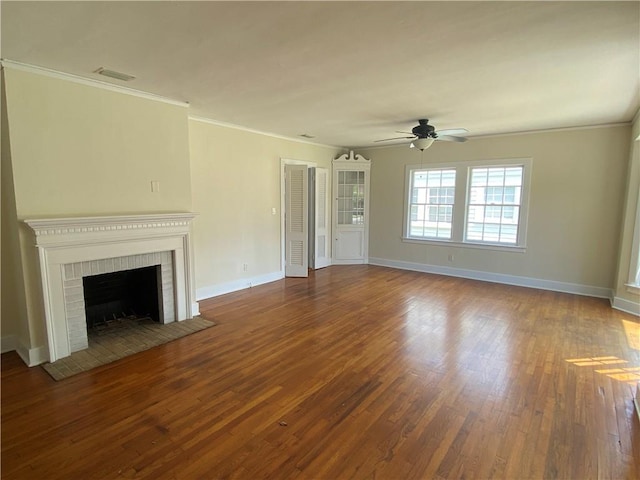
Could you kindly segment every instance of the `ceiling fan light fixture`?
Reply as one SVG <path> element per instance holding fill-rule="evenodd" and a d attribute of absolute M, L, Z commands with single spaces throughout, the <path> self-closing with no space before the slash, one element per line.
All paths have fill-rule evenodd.
<path fill-rule="evenodd" d="M 431 137 L 426 137 L 428 138 L 419 138 L 415 140 L 411 143 L 411 148 L 416 148 L 420 150 L 421 151 L 423 151 L 431 146 L 435 140 L 435 139 Z"/>

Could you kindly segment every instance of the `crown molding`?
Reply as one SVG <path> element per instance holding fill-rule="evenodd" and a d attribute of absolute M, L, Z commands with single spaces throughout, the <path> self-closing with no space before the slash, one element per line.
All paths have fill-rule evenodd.
<path fill-rule="evenodd" d="M 523 135 L 572 131 L 585 130 L 603 128 L 611 128 L 628 126 L 632 125 L 632 121 L 604 124 L 579 126 L 555 128 L 509 132 L 483 135 L 465 135 L 470 141 L 474 140 Z M 393 144 L 353 147 L 348 148 L 355 150 L 373 150 L 397 147 L 408 147 L 409 143 L 397 143 Z"/>
<path fill-rule="evenodd" d="M 294 137 L 290 137 L 269 132 L 254 129 L 234 124 L 211 119 L 209 118 L 196 115 L 190 115 L 187 117 L 191 120 L 218 126 L 242 131 L 246 132 L 270 137 L 290 141 L 311 145 L 337 149 L 344 149 L 344 147 L 327 144 L 317 143 L 319 142 L 313 142 Z"/>
<path fill-rule="evenodd" d="M 0 59 L 0 64 L 5 68 L 22 71 L 58 79 L 115 92 L 129 95 L 182 107 L 190 107 L 188 102 L 176 100 L 124 86 L 117 85 L 95 79 L 84 77 L 78 75 L 62 72 L 44 67 L 28 64 L 7 59 Z"/>
<path fill-rule="evenodd" d="M 625 122 L 602 124 L 565 127 L 519 131 L 485 135 L 467 136 L 470 139 L 480 139 L 496 137 L 500 137 L 532 134 L 545 133 L 550 133 L 570 131 L 588 130 L 592 129 L 621 127 L 631 125 L 630 121 Z"/>

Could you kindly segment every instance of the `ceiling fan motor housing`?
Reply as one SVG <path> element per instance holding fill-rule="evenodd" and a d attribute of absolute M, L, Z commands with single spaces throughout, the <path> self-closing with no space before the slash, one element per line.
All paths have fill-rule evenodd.
<path fill-rule="evenodd" d="M 435 133 L 435 127 L 427 124 L 428 120 L 423 120 L 421 119 L 418 126 L 417 126 L 412 129 L 412 133 L 419 138 L 436 138 L 437 136 Z"/>

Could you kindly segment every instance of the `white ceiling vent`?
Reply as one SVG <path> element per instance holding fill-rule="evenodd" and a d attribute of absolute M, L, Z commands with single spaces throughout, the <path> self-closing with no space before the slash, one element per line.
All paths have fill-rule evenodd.
<path fill-rule="evenodd" d="M 111 70 L 106 69 L 101 67 L 94 71 L 96 73 L 112 78 L 119 80 L 125 81 L 129 81 L 135 79 L 136 77 L 131 75 Z"/>

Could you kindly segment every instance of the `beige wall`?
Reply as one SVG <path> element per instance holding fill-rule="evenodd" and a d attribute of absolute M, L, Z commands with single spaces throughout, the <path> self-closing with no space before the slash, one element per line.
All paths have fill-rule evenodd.
<path fill-rule="evenodd" d="M 16 348 L 18 338 L 25 335 L 25 332 L 21 332 L 21 326 L 26 320 L 26 301 L 24 297 L 24 290 L 20 287 L 23 283 L 17 220 L 11 163 L 11 153 L 6 108 L 6 98 L 4 86 L 4 72 L 0 75 L 1 103 L 0 111 L 1 143 L 1 169 L 0 173 L 1 197 L 1 209 L 0 218 L 1 236 L 0 241 L 2 246 L 1 250 L 0 313 L 0 337 L 2 341 L 2 351 L 12 350 Z"/>
<path fill-rule="evenodd" d="M 199 298 L 220 287 L 281 271 L 281 199 L 280 184 L 281 158 L 313 162 L 319 167 L 331 168 L 331 161 L 343 150 L 278 138 L 225 127 L 198 120 L 190 120 L 189 127 L 193 204 L 193 210 L 199 214 L 194 221 L 194 238 L 196 286 Z M 276 208 L 276 215 L 272 215 L 272 208 Z M 247 263 L 247 272 L 242 268 Z"/>
<path fill-rule="evenodd" d="M 7 100 L 8 127 L 17 219 L 93 215 L 191 211 L 187 108 L 42 75 L 6 68 L 5 72 Z M 31 235 L 27 228 L 20 226 L 21 255 L 28 320 L 28 338 L 19 338 L 26 348 L 42 347 L 46 342 L 37 259 Z M 151 181 L 160 181 L 160 192 L 151 193 Z"/>
<path fill-rule="evenodd" d="M 420 152 L 406 147 L 379 148 L 359 151 L 372 159 L 370 257 L 509 275 L 608 289 L 614 285 L 623 198 L 626 180 L 630 127 L 622 126 L 473 139 L 463 144 L 438 142 L 424 152 L 423 163 L 529 157 L 533 159 L 527 243 L 526 253 L 520 253 L 459 247 L 406 243 L 401 240 L 405 191 L 405 164 L 421 164 Z M 448 262 L 448 254 L 454 255 L 454 262 Z"/>
<path fill-rule="evenodd" d="M 18 214 L 20 218 L 35 217 L 177 211 L 189 211 L 191 207 L 189 161 L 188 157 L 187 108 L 49 77 L 10 69 L 6 70 L 9 121 Z M 160 181 L 160 193 L 151 193 L 150 181 Z"/>

